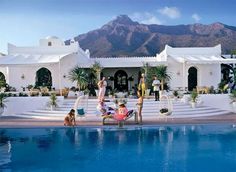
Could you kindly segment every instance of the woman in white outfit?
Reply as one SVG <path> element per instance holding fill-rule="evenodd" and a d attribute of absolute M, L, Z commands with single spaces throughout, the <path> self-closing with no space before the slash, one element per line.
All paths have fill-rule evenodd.
<path fill-rule="evenodd" d="M 101 79 L 98 83 L 98 86 L 99 90 L 98 99 L 101 101 L 104 99 L 106 90 L 107 83 L 105 79 L 107 78 L 103 77 L 102 80 Z"/>

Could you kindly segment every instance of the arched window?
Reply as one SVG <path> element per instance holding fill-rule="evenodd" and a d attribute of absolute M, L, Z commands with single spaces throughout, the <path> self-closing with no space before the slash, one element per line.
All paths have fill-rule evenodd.
<path fill-rule="evenodd" d="M 48 42 L 48 46 L 52 46 L 52 42 Z"/>
<path fill-rule="evenodd" d="M 3 87 L 7 86 L 6 85 L 6 81 L 5 76 L 1 71 L 0 73 L 0 88 Z"/>
<path fill-rule="evenodd" d="M 52 84 L 52 79 L 51 72 L 46 68 L 40 68 L 36 73 L 36 81 L 35 85 L 39 87 L 41 86 L 45 86 L 46 87 L 51 88 Z"/>

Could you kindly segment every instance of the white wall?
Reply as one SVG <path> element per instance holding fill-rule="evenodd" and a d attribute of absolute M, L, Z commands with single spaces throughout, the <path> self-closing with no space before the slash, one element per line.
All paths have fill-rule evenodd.
<path fill-rule="evenodd" d="M 61 73 L 61 86 L 62 88 L 66 87 L 70 87 L 69 88 L 73 86 L 76 86 L 77 83 L 76 82 L 72 82 L 68 77 L 69 73 L 71 70 L 72 69 L 78 65 L 78 62 L 80 58 L 80 55 L 77 55 L 71 54 L 61 59 L 60 63 L 61 69 L 60 67 Z M 57 73 L 57 74 L 59 78 L 59 73 Z M 63 77 L 64 76 L 66 77 Z"/>
<path fill-rule="evenodd" d="M 4 110 L 4 111 L 3 115 L 7 115 L 20 114 L 26 112 L 35 110 L 40 109 L 45 109 L 47 106 L 48 101 L 49 103 L 49 97 L 8 97 L 6 100 L 6 107 Z M 62 105 L 64 100 L 64 97 L 62 96 L 58 96 L 57 98 L 58 102 L 58 106 Z"/>
<path fill-rule="evenodd" d="M 208 86 L 206 87 L 214 86 L 214 88 L 217 88 L 219 83 L 221 79 L 221 68 L 220 64 L 194 64 L 196 65 L 186 64 L 185 66 L 185 70 L 184 72 L 183 63 L 179 63 L 171 59 L 168 59 L 168 71 L 171 77 L 170 84 L 171 89 L 176 89 L 179 87 L 188 87 L 188 71 L 190 67 L 195 67 L 197 70 L 198 74 L 198 78 L 197 85 L 200 86 Z"/>
<path fill-rule="evenodd" d="M 214 86 L 214 88 L 217 88 L 219 83 L 220 83 L 221 79 L 221 68 L 220 64 L 208 64 L 206 65 L 198 65 L 199 67 L 199 84 L 197 85 L 202 86 L 206 86 L 211 87 L 209 86 Z"/>
<path fill-rule="evenodd" d="M 183 82 L 184 78 L 183 80 L 184 75 L 185 75 L 185 79 L 186 77 L 186 73 L 184 74 L 183 71 L 183 64 L 177 62 L 171 59 L 168 59 L 168 68 L 167 66 L 168 73 L 171 77 L 171 80 L 169 81 L 170 89 L 175 90 L 179 87 L 183 87 Z"/>
<path fill-rule="evenodd" d="M 15 87 L 17 90 L 18 91 L 22 91 L 22 87 L 25 87 L 29 85 L 30 84 L 35 85 L 36 73 L 40 68 L 44 67 L 51 71 L 52 77 L 52 87 L 58 88 L 59 86 L 58 69 L 59 71 L 58 64 L 44 64 L 46 65 L 41 64 L 39 65 L 11 65 L 11 67 L 9 67 L 9 80 L 8 84 L 11 86 Z M 22 78 L 22 75 L 24 75 L 24 78 Z"/>
<path fill-rule="evenodd" d="M 40 46 L 30 47 L 18 47 L 12 44 L 8 44 L 8 53 L 9 55 L 20 54 L 24 54 L 22 55 L 28 54 L 35 55 L 50 54 L 50 55 L 54 54 L 58 55 L 62 54 L 66 54 L 75 53 L 79 51 L 80 50 L 78 42 L 75 42 L 69 45 L 64 45 L 64 43 L 62 40 L 58 39 L 41 39 L 40 42 Z M 48 46 L 48 42 L 52 41 L 52 46 Z"/>
<path fill-rule="evenodd" d="M 51 47 L 60 46 L 64 46 L 65 45 L 63 41 L 59 39 L 55 38 L 48 38 L 44 39 L 40 39 L 39 44 L 41 46 L 48 46 L 48 42 L 51 42 Z"/>

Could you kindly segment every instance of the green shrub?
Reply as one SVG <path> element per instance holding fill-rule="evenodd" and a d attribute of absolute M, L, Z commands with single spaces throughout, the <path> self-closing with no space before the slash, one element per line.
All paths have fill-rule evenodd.
<path fill-rule="evenodd" d="M 192 102 L 196 102 L 198 97 L 198 93 L 197 93 L 196 89 L 193 89 L 193 90 L 190 95 L 191 97 Z"/>

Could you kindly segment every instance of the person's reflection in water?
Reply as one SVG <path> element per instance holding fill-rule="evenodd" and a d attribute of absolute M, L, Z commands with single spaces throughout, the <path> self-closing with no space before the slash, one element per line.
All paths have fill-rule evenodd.
<path fill-rule="evenodd" d="M 165 142 L 169 143 L 173 142 L 174 137 L 174 133 L 172 128 L 170 127 L 160 127 L 159 130 L 159 135 L 160 143 L 165 143 Z"/>
<path fill-rule="evenodd" d="M 76 129 L 74 128 L 67 128 L 65 133 L 69 140 L 72 144 L 75 144 L 76 140 Z"/>

